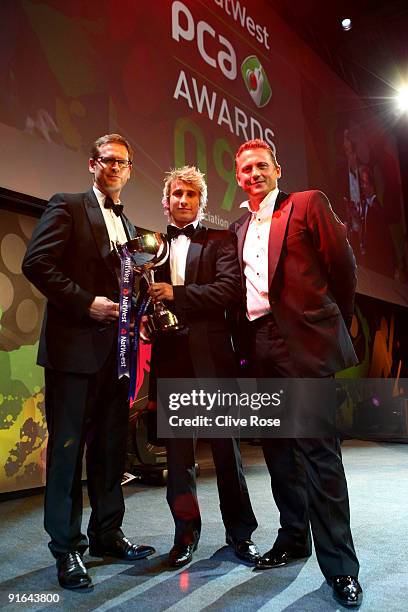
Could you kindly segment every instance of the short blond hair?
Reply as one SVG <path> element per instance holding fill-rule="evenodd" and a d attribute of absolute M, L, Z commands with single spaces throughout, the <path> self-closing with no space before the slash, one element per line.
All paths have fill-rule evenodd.
<path fill-rule="evenodd" d="M 172 182 L 181 181 L 193 187 L 199 194 L 199 213 L 198 218 L 199 220 L 203 218 L 205 209 L 207 204 L 207 186 L 205 180 L 205 175 L 198 169 L 194 166 L 184 166 L 181 168 L 172 170 L 166 173 L 163 190 L 163 199 L 162 201 L 164 212 L 170 219 L 170 194 Z"/>

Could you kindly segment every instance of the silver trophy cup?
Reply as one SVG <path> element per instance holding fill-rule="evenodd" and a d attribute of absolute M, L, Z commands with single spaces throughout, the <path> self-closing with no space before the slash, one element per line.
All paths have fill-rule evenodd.
<path fill-rule="evenodd" d="M 170 246 L 166 236 L 158 232 L 136 236 L 136 238 L 127 242 L 126 246 L 132 258 L 134 272 L 145 279 L 149 287 L 154 283 L 154 269 L 166 262 L 169 256 Z M 153 338 L 157 334 L 170 331 L 177 331 L 183 327 L 179 322 L 175 314 L 170 311 L 161 301 L 153 303 L 153 314 L 148 315 L 144 325 L 149 338 Z"/>

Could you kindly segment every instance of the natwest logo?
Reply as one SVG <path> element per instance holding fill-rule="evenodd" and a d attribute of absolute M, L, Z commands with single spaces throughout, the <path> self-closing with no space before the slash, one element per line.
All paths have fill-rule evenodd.
<path fill-rule="evenodd" d="M 255 37 L 258 42 L 264 44 L 267 50 L 270 50 L 268 43 L 269 34 L 265 26 L 256 23 L 252 17 L 248 13 L 246 7 L 237 0 L 214 0 L 217 5 L 224 9 L 227 14 L 233 18 L 235 22 L 240 24 L 242 28 L 246 29 L 251 36 Z"/>
<path fill-rule="evenodd" d="M 258 59 L 255 55 L 251 55 L 244 60 L 241 66 L 241 73 L 247 89 L 254 103 L 260 108 L 265 106 L 271 98 L 272 92 L 266 73 Z"/>

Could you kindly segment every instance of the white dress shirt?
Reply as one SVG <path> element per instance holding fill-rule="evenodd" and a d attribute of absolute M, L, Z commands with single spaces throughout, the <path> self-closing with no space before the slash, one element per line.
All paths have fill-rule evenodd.
<path fill-rule="evenodd" d="M 172 285 L 185 285 L 185 275 L 187 255 L 191 240 L 191 239 L 183 234 L 171 240 L 170 251 L 170 268 Z M 193 225 L 196 230 L 199 221 L 197 219 L 193 222 L 185 225 Z M 173 222 L 171 225 L 176 226 Z"/>
<path fill-rule="evenodd" d="M 93 184 L 93 190 L 100 206 L 105 222 L 111 245 L 111 250 L 114 250 L 116 243 L 123 244 L 128 241 L 123 225 L 122 219 L 114 213 L 112 209 L 104 207 L 106 196 Z"/>
<path fill-rule="evenodd" d="M 262 201 L 258 211 L 252 211 L 248 201 L 240 205 L 249 209 L 252 215 L 245 238 L 243 253 L 243 268 L 246 281 L 247 307 L 247 318 L 252 321 L 271 312 L 268 294 L 269 290 L 268 281 L 268 247 L 271 221 L 274 210 L 279 189 L 275 187 Z"/>

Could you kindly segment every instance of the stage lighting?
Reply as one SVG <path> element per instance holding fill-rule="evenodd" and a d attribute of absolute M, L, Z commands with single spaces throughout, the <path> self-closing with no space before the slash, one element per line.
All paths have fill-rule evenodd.
<path fill-rule="evenodd" d="M 345 18 L 343 19 L 342 19 L 341 23 L 343 30 L 347 31 L 351 29 L 352 25 L 351 19 L 349 18 Z"/>
<path fill-rule="evenodd" d="M 396 97 L 395 98 L 398 108 L 401 112 L 408 112 L 408 86 L 406 86 L 401 88 L 398 92 Z"/>

